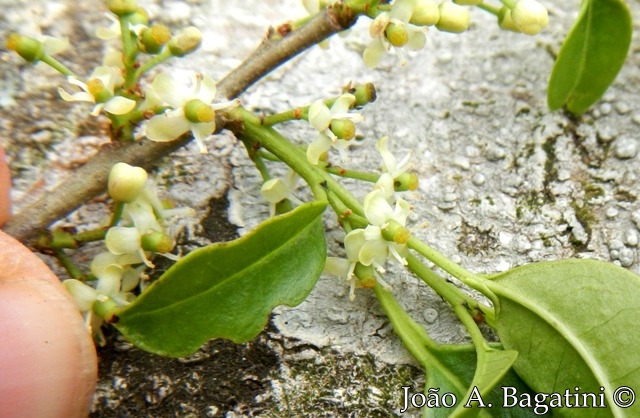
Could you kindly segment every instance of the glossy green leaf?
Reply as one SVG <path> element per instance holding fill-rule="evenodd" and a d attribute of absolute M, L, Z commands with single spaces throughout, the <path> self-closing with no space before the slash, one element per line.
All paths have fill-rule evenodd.
<path fill-rule="evenodd" d="M 552 72 L 548 87 L 548 105 L 552 111 L 564 106 L 572 113 L 577 114 L 582 113 L 601 97 L 614 80 L 625 60 L 629 49 L 632 33 L 632 22 L 628 8 L 623 0 L 583 0 L 580 13 L 570 32 L 560 50 Z"/>
<path fill-rule="evenodd" d="M 535 391 L 547 393 L 575 393 L 578 386 L 580 393 L 604 394 L 607 408 L 589 409 L 588 417 L 640 417 L 640 401 L 625 410 L 614 405 L 615 389 L 625 386 L 637 391 L 640 387 L 640 333 L 637 326 L 640 321 L 640 277 L 614 264 L 592 260 L 578 260 L 572 259 L 526 265 L 495 276 L 485 284 L 495 296 L 497 331 L 505 348 L 515 350 L 519 353 L 513 368 Z M 553 411 L 566 416 L 585 416 L 585 409 L 567 408 Z"/>
<path fill-rule="evenodd" d="M 173 266 L 132 303 L 117 313 L 118 320 L 115 325 L 125 337 L 142 349 L 161 355 L 176 357 L 191 354 L 205 342 L 214 338 L 224 338 L 240 343 L 254 338 L 264 327 L 273 308 L 279 305 L 295 306 L 303 301 L 314 286 L 323 268 L 326 258 L 326 246 L 321 218 L 326 203 L 316 202 L 301 206 L 293 211 L 266 221 L 249 234 L 235 241 L 215 244 L 193 251 Z"/>

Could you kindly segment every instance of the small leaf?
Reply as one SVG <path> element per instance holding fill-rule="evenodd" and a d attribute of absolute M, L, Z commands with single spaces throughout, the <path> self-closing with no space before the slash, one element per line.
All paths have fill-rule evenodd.
<path fill-rule="evenodd" d="M 303 301 L 314 286 L 323 268 L 326 258 L 326 247 L 322 222 L 322 214 L 326 206 L 322 201 L 301 206 L 291 212 L 266 221 L 249 234 L 232 242 L 213 244 L 190 253 L 173 266 L 132 303 L 118 312 L 116 326 L 125 337 L 144 350 L 161 355 L 176 357 L 190 355 L 205 342 L 214 338 L 226 338 L 238 343 L 249 341 L 262 331 L 273 308 L 279 305 L 295 306 Z"/>
<path fill-rule="evenodd" d="M 632 36 L 632 22 L 628 8 L 623 0 L 583 0 L 580 14 L 560 50 L 551 75 L 548 88 L 548 105 L 552 111 L 564 106 L 573 114 L 579 114 L 585 111 L 603 95 L 620 70 L 627 56 Z"/>
<path fill-rule="evenodd" d="M 429 387 L 450 388 L 449 390 L 442 389 L 438 392 L 441 396 L 445 392 L 453 390 L 443 377 L 445 369 L 448 375 L 456 375 L 465 386 L 471 388 L 476 384 L 471 381 L 478 376 L 477 365 L 477 355 L 476 348 L 471 344 L 453 345 L 442 345 L 433 352 L 438 361 L 437 368 L 428 368 L 425 393 Z M 534 412 L 532 408 L 524 408 L 517 405 L 511 408 L 502 408 L 504 401 L 504 388 L 509 388 L 509 393 L 528 394 L 532 399 L 535 394 L 511 368 L 497 380 L 490 392 L 480 395 L 486 409 L 467 409 L 469 415 L 479 412 L 479 416 L 503 417 L 516 418 L 537 417 L 549 415 L 542 410 Z M 502 351 L 501 344 L 490 344 L 489 350 L 499 353 L 496 357 L 499 363 L 507 363 L 513 360 L 513 351 Z M 451 417 L 451 411 L 445 408 L 434 410 L 425 411 L 425 417 Z M 462 392 L 455 392 L 461 406 L 469 400 L 470 390 L 466 395 Z M 485 361 L 485 366 L 480 366 L 486 371 L 479 374 L 493 379 L 495 375 L 490 374 L 490 363 Z"/>
<path fill-rule="evenodd" d="M 595 393 L 596 397 L 604 391 L 606 408 L 590 409 L 590 416 L 640 416 L 640 402 L 626 409 L 618 408 L 613 401 L 614 390 L 619 387 L 640 388 L 640 334 L 637 329 L 640 318 L 640 277 L 614 264 L 592 260 L 561 260 L 526 265 L 495 276 L 485 284 L 495 295 L 497 331 L 505 348 L 518 351 L 519 355 L 513 367 L 516 371 L 536 392 L 553 393 Z M 584 416 L 584 411 L 578 408 L 555 410 L 565 416 Z"/>

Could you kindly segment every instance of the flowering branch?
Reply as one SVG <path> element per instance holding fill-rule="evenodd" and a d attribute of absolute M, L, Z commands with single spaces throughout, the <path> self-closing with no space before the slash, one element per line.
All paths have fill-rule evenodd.
<path fill-rule="evenodd" d="M 129 164 L 148 168 L 155 160 L 176 150 L 190 142 L 194 138 L 189 134 L 169 142 L 146 141 L 131 143 L 112 143 L 104 147 L 86 164 L 73 173 L 71 177 L 30 206 L 25 208 L 6 224 L 4 231 L 23 242 L 32 241 L 52 223 L 68 214 L 97 195 L 105 191 L 109 172 L 114 162 L 125 162 Z M 336 5 L 325 10 L 309 20 L 307 24 L 279 39 L 269 34 L 248 58 L 218 83 L 217 88 L 218 95 L 227 99 L 235 98 L 258 80 L 288 60 L 310 47 L 334 34 L 344 30 L 354 24 L 357 16 L 351 9 L 343 5 Z M 222 123 L 216 126 L 224 127 Z"/>

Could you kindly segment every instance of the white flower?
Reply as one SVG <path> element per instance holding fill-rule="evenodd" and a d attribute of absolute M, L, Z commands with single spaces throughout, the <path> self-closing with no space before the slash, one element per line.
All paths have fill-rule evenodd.
<path fill-rule="evenodd" d="M 128 203 L 134 201 L 141 193 L 147 181 L 148 175 L 146 171 L 140 167 L 135 167 L 125 163 L 119 162 L 114 165 L 110 171 L 108 182 L 108 193 L 114 200 Z"/>
<path fill-rule="evenodd" d="M 318 137 L 310 143 L 307 149 L 307 157 L 309 162 L 317 165 L 321 155 L 332 147 L 336 148 L 341 154 L 343 161 L 347 161 L 346 150 L 349 146 L 348 141 L 355 136 L 355 123 L 361 122 L 363 118 L 361 114 L 348 112 L 356 100 L 355 96 L 349 93 L 345 93 L 335 100 L 330 109 L 322 100 L 315 101 L 309 108 L 308 115 L 308 119 L 311 125 L 320 133 Z"/>
<path fill-rule="evenodd" d="M 68 78 L 69 83 L 73 84 L 81 88 L 82 91 L 71 94 L 61 88 L 58 90 L 61 97 L 66 101 L 78 101 L 96 103 L 90 115 L 97 116 L 102 110 L 115 115 L 122 115 L 132 111 L 136 104 L 134 100 L 119 96 L 114 96 L 114 89 L 124 83 L 124 79 L 119 68 L 114 66 L 100 66 L 95 69 L 86 84 L 73 77 Z"/>
<path fill-rule="evenodd" d="M 411 153 L 406 156 L 399 162 L 398 162 L 393 154 L 388 150 L 388 137 L 385 136 L 379 139 L 377 143 L 377 148 L 383 160 L 383 173 L 376 183 L 375 188 L 382 190 L 388 201 L 395 195 L 395 183 L 398 178 L 407 172 L 410 167 L 410 163 Z"/>
<path fill-rule="evenodd" d="M 237 101 L 212 104 L 216 94 L 216 88 L 215 83 L 210 77 L 199 74 L 194 75 L 190 86 L 179 83 L 169 75 L 162 73 L 156 76 L 150 87 L 158 98 L 173 107 L 160 115 L 155 116 L 146 123 L 146 136 L 150 139 L 156 141 L 172 141 L 190 130 L 198 144 L 201 153 L 207 153 L 207 149 L 204 143 L 205 139 L 215 131 L 215 111 L 236 105 Z"/>
<path fill-rule="evenodd" d="M 261 194 L 266 201 L 270 203 L 270 216 L 273 217 L 276 212 L 276 208 L 277 204 L 286 199 L 293 201 L 299 204 L 303 203 L 293 195 L 297 178 L 297 173 L 290 169 L 288 173 L 283 179 L 277 178 L 273 178 L 265 181 L 261 188 Z"/>
<path fill-rule="evenodd" d="M 394 47 L 400 58 L 401 65 L 406 65 L 406 59 L 400 48 L 406 47 L 411 50 L 417 50 L 422 48 L 426 42 L 426 38 L 422 28 L 409 23 L 415 10 L 423 15 L 425 6 L 422 2 L 414 0 L 396 0 L 392 5 L 390 11 L 381 13 L 371 24 L 369 30 L 370 35 L 373 39 L 363 53 L 363 58 L 367 66 L 374 69 L 378 64 L 383 54 Z M 421 23 L 427 23 L 422 15 L 419 19 Z"/>
<path fill-rule="evenodd" d="M 545 7 L 535 0 L 518 0 L 512 10 L 510 15 L 511 19 L 520 32 L 530 35 L 535 35 L 548 25 L 548 13 Z"/>

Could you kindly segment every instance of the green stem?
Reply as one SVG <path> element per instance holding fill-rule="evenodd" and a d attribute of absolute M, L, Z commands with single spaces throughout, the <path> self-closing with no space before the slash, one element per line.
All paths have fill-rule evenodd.
<path fill-rule="evenodd" d="M 499 15 L 501 8 L 502 7 L 499 7 L 482 2 L 477 7 L 494 15 L 497 16 Z"/>
<path fill-rule="evenodd" d="M 170 48 L 165 47 L 160 53 L 154 56 L 139 67 L 135 72 L 134 78 L 135 80 L 139 79 L 143 74 L 151 69 L 156 66 L 168 60 L 173 57 L 169 49 Z"/>
<path fill-rule="evenodd" d="M 124 210 L 125 204 L 126 203 L 122 202 L 117 201 L 119 202 L 115 202 L 115 204 L 113 212 L 111 219 L 109 223 L 109 227 L 111 227 L 116 226 L 122 217 Z"/>
<path fill-rule="evenodd" d="M 123 62 L 125 69 L 125 88 L 129 89 L 135 85 L 137 79 L 136 78 L 135 61 L 137 52 L 137 48 L 135 41 L 129 28 L 129 15 L 124 15 L 119 17 L 123 52 Z"/>
<path fill-rule="evenodd" d="M 380 175 L 376 173 L 364 172 L 350 169 L 346 169 L 341 167 L 335 166 L 327 166 L 325 169 L 328 173 L 342 177 L 365 181 L 373 183 L 377 182 L 380 176 Z"/>
<path fill-rule="evenodd" d="M 464 293 L 428 268 L 414 256 L 410 254 L 406 256 L 408 268 L 444 299 L 453 309 L 456 315 L 464 325 L 476 346 L 484 344 L 485 340 L 476 322 L 469 312 L 470 309 L 479 309 L 479 302 Z M 492 313 L 493 309 L 485 305 L 484 307 L 489 313 L 488 317 L 484 317 L 491 326 L 489 321 L 493 321 Z"/>
<path fill-rule="evenodd" d="M 54 252 L 59 262 L 68 273 L 71 278 L 82 281 L 86 281 L 86 276 L 73 262 L 66 254 L 63 249 L 59 249 Z"/>
<path fill-rule="evenodd" d="M 473 284 L 483 281 L 480 277 L 470 272 L 452 261 L 432 247 L 413 236 L 407 242 L 408 246 L 453 276 L 457 278 L 469 286 L 474 287 Z"/>
<path fill-rule="evenodd" d="M 49 55 L 44 55 L 40 60 L 54 69 L 63 75 L 68 77 L 71 76 L 76 77 L 75 73 L 53 57 Z"/>
<path fill-rule="evenodd" d="M 376 284 L 373 290 L 383 310 L 393 326 L 394 331 L 401 339 L 405 347 L 421 365 L 425 366 L 438 360 L 428 350 L 437 348 L 437 343 L 428 336 L 425 329 L 416 323 L 397 302 L 391 293 L 383 288 L 380 284 Z"/>

